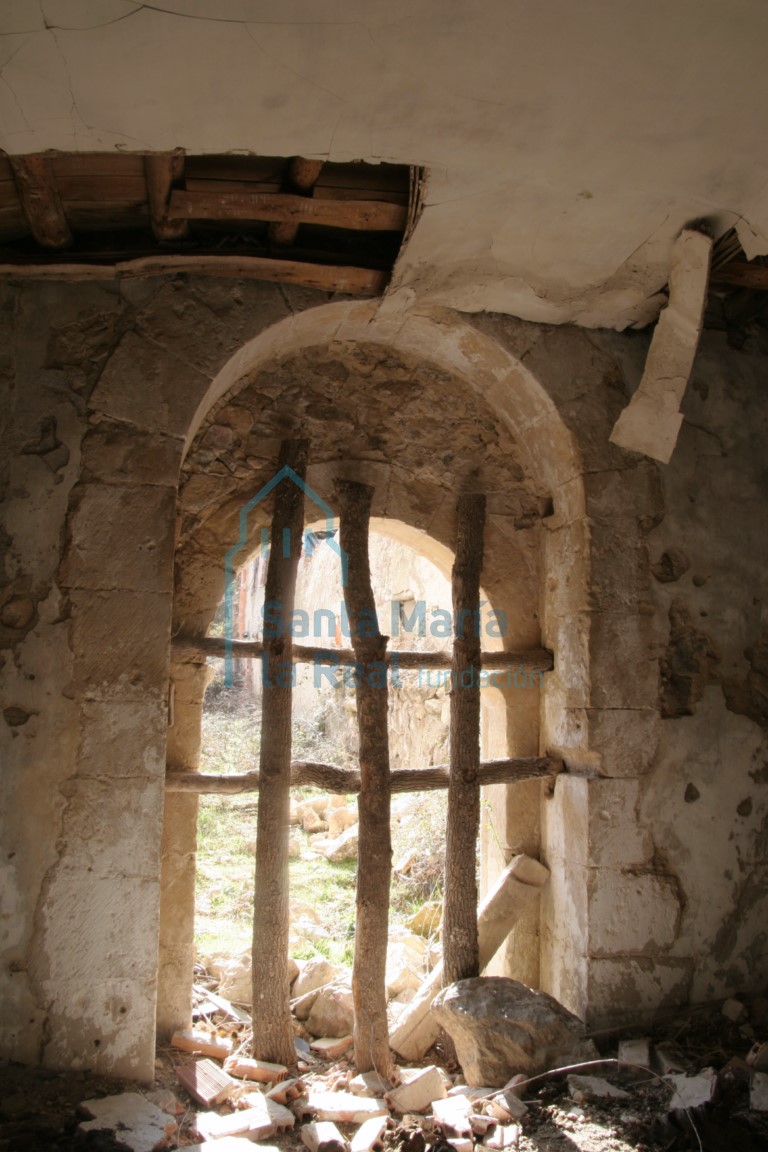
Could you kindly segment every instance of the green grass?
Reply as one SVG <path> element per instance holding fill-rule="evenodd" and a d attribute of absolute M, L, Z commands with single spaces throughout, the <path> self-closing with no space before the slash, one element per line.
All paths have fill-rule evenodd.
<path fill-rule="evenodd" d="M 257 815 L 257 794 L 237 796 L 201 796 L 199 804 L 196 897 L 195 940 L 198 959 L 216 953 L 238 953 L 251 946 Z M 329 934 L 327 938 L 308 942 L 293 954 L 299 959 L 323 954 L 336 963 L 351 965 L 354 938 L 356 862 L 332 863 L 310 852 L 311 837 L 296 828 L 291 830 L 301 840 L 302 856 L 289 862 L 291 898 L 313 906 Z M 420 854 L 406 877 L 393 876 L 390 923 L 400 924 L 427 899 L 441 898 L 446 797 L 444 793 L 429 793 L 419 797 L 411 817 L 399 825 L 393 824 L 393 857 L 396 863 L 407 849 L 417 844 Z M 260 714 L 241 691 L 224 689 L 214 681 L 210 704 L 203 710 L 201 772 L 235 774 L 258 769 Z M 310 719 L 294 722 L 294 756 L 348 765 L 348 756 L 333 743 L 333 726 L 327 714 L 321 713 Z M 319 793 L 311 789 L 296 790 L 295 798 Z"/>

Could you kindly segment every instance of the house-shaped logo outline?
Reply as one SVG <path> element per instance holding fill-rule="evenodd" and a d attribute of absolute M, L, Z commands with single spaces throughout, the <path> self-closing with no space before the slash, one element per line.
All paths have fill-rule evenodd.
<path fill-rule="evenodd" d="M 327 543 L 339 556 L 341 564 L 341 576 L 342 588 L 346 588 L 348 575 L 348 556 L 335 537 L 335 515 L 329 505 L 288 465 L 284 465 L 239 511 L 239 540 L 225 554 L 225 687 L 231 687 L 233 682 L 233 656 L 235 557 L 248 545 L 248 514 L 260 503 L 285 479 L 291 480 L 322 512 L 326 523 Z"/>

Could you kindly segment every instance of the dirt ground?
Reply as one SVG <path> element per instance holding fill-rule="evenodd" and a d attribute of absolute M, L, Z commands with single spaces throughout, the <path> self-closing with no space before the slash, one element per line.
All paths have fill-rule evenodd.
<path fill-rule="evenodd" d="M 733 1024 L 714 1007 L 704 1010 L 688 1010 L 669 1018 L 652 1032 L 656 1044 L 664 1039 L 685 1071 L 696 1072 L 711 1066 L 719 1072 L 716 1102 L 687 1112 L 669 1113 L 670 1089 L 654 1072 L 624 1069 L 610 1064 L 594 1072 L 630 1093 L 626 1100 L 576 1104 L 570 1097 L 564 1075 L 552 1075 L 526 1093 L 527 1115 L 521 1120 L 517 1148 L 522 1152 L 675 1152 L 692 1149 L 704 1152 L 766 1152 L 768 1148 L 768 1114 L 749 1111 L 748 1070 L 742 1061 L 753 1042 L 764 1038 L 765 1025 Z M 100 1152 L 114 1152 L 125 1147 L 104 1137 L 85 1139 L 77 1134 L 80 1104 L 84 1099 L 136 1089 L 135 1085 L 112 1081 L 86 1072 L 66 1073 L 5 1063 L 0 1066 L 0 1151 L 5 1152 L 36 1152 L 42 1150 L 96 1149 Z M 194 1114 L 200 1107 L 178 1086 L 176 1067 L 195 1058 L 169 1048 L 157 1053 L 155 1088 L 170 1088 L 186 1109 L 180 1119 L 179 1135 L 170 1147 L 187 1148 L 200 1140 L 194 1133 Z M 392 1125 L 385 1137 L 386 1152 L 456 1152 L 426 1118 L 412 1117 Z M 327 1064 L 317 1060 L 304 1075 L 305 1081 L 342 1081 L 355 1072 L 345 1060 Z M 264 1141 L 284 1152 L 304 1152 L 297 1128 Z M 443 1057 L 438 1047 L 423 1063 L 440 1063 L 455 1080 L 460 1080 L 459 1070 Z M 616 1036 L 600 1038 L 601 1055 L 609 1059 L 616 1056 Z M 349 1139 L 356 1127 L 339 1125 L 340 1130 Z"/>

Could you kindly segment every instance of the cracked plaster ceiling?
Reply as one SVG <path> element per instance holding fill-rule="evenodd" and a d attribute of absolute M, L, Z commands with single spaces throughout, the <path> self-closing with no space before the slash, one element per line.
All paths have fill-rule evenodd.
<path fill-rule="evenodd" d="M 705 218 L 718 236 L 734 225 L 749 258 L 768 251 L 768 172 L 762 118 L 768 87 L 763 58 L 768 32 L 768 6 L 763 1 L 651 0 L 640 8 L 626 0 L 592 0 L 586 3 L 491 0 L 481 5 L 439 0 L 169 0 L 161 4 L 136 4 L 121 0 L 6 0 L 0 11 L 0 146 L 12 155 L 46 151 L 148 151 L 229 152 L 425 165 L 430 169 L 425 210 L 396 267 L 392 288 L 404 308 L 415 302 L 509 313 L 537 321 L 620 327 L 645 324 L 659 312 L 674 238 L 686 223 Z"/>

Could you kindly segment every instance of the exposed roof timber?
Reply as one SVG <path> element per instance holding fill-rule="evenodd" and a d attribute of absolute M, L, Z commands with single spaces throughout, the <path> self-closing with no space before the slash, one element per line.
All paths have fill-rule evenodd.
<path fill-rule="evenodd" d="M 712 273 L 711 282 L 714 286 L 718 285 L 748 288 L 763 291 L 768 291 L 768 266 L 740 261 L 732 261 L 723 265 Z"/>
<path fill-rule="evenodd" d="M 148 277 L 166 274 L 188 274 L 229 278 L 250 278 L 265 281 L 287 283 L 361 296 L 378 295 L 384 291 L 390 272 L 356 267 L 302 263 L 297 261 L 238 256 L 220 256 L 168 255 L 147 257 L 110 264 L 21 262 L 0 264 L 0 280 L 45 280 L 74 281 Z"/>
<path fill-rule="evenodd" d="M 54 172 L 51 157 L 37 155 L 33 156 L 10 158 L 18 194 L 32 234 L 37 243 L 43 247 L 57 249 L 69 247 L 73 239 L 64 211 Z"/>
<path fill-rule="evenodd" d="M 169 208 L 173 183 L 183 175 L 184 153 L 178 150 L 172 153 L 161 153 L 144 156 L 146 190 L 152 228 L 155 238 L 160 241 L 176 240 L 181 239 L 187 235 L 189 227 L 187 220 L 175 220 L 169 217 Z"/>
<path fill-rule="evenodd" d="M 372 201 L 352 200 L 319 200 L 291 194 L 174 191 L 171 196 L 170 215 L 175 219 L 216 220 L 255 220 L 286 223 L 308 223 L 344 229 L 371 231 L 402 231 L 407 224 L 408 212 L 405 206 Z"/>
<path fill-rule="evenodd" d="M 287 167 L 284 179 L 284 192 L 295 192 L 306 196 L 311 194 L 324 166 L 324 162 L 304 159 L 300 157 L 294 157 Z M 268 236 L 269 241 L 279 247 L 290 246 L 296 242 L 299 227 L 299 223 L 274 222 L 269 225 Z"/>
<path fill-rule="evenodd" d="M 360 295 L 380 294 L 385 290 L 405 232 L 418 215 L 422 203 L 412 201 L 424 174 L 411 166 L 247 155 L 189 155 L 179 149 L 162 153 L 104 154 L 52 153 L 12 158 L 0 152 L 0 278 L 79 280 L 183 273 L 256 278 Z"/>

